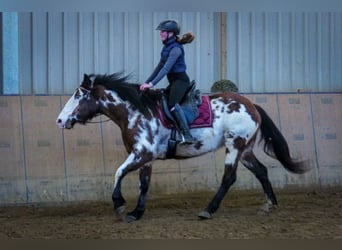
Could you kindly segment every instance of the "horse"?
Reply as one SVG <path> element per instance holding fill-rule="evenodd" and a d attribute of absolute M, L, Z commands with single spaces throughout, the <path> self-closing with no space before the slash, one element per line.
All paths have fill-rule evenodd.
<path fill-rule="evenodd" d="M 84 74 L 83 81 L 66 103 L 57 118 L 56 123 L 61 129 L 72 129 L 76 123 L 87 124 L 94 116 L 105 115 L 121 129 L 122 138 L 128 157 L 117 169 L 115 174 L 112 198 L 115 214 L 124 221 L 131 222 L 141 219 L 145 211 L 146 203 L 146 196 L 150 185 L 153 161 L 157 159 L 166 159 L 168 140 L 172 131 L 162 123 L 158 111 L 158 105 L 161 100 L 161 89 L 151 89 L 147 91 L 139 91 L 139 83 L 131 83 L 128 76 L 118 73 L 112 74 Z M 252 172 L 261 184 L 266 200 L 263 210 L 268 213 L 277 208 L 277 200 L 267 173 L 267 168 L 258 160 L 253 152 L 253 148 L 257 140 L 258 133 L 260 133 L 259 143 L 263 142 L 263 149 L 266 154 L 278 160 L 285 169 L 296 174 L 302 174 L 308 170 L 305 161 L 296 160 L 291 157 L 287 141 L 263 108 L 237 93 L 231 92 L 208 93 L 213 121 L 211 126 L 191 129 L 191 133 L 198 140 L 192 144 L 177 144 L 174 158 L 181 159 L 195 157 L 218 149 L 224 146 L 226 155 L 224 162 L 224 172 L 221 183 L 216 193 L 205 209 L 198 214 L 199 219 L 212 219 L 225 195 L 236 180 L 237 165 L 239 161 Z M 125 206 L 126 202 L 122 194 L 121 187 L 122 180 L 129 172 L 139 170 L 139 194 L 136 207 L 132 211 L 125 214 Z"/>

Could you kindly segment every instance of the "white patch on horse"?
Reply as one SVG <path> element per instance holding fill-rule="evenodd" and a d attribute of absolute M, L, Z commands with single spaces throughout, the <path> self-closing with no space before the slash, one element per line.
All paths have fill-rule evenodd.
<path fill-rule="evenodd" d="M 131 129 L 136 126 L 136 125 L 138 121 L 141 116 L 141 113 L 139 112 L 137 112 L 131 109 L 126 107 L 128 110 L 128 129 Z"/>
<path fill-rule="evenodd" d="M 238 154 L 238 150 L 233 147 L 230 147 L 229 152 L 226 156 L 225 161 L 225 165 L 231 165 L 235 164 L 236 159 Z"/>
<path fill-rule="evenodd" d="M 258 124 L 252 118 L 248 112 L 247 114 L 246 108 L 244 105 L 240 104 L 241 105 L 239 111 L 239 112 L 234 111 L 234 112 L 227 114 L 227 120 L 226 120 L 229 127 L 227 128 L 231 134 L 235 137 L 239 136 L 240 137 L 246 139 L 246 144 L 251 139 L 250 135 L 254 134 L 258 128 Z"/>
<path fill-rule="evenodd" d="M 67 102 L 64 106 L 58 117 L 56 122 L 57 124 L 60 128 L 64 128 L 65 124 L 68 120 L 69 118 L 77 108 L 79 104 L 79 98 L 76 98 L 76 93 L 81 93 L 79 94 L 84 95 L 84 92 L 80 89 L 78 89 Z"/>
<path fill-rule="evenodd" d="M 153 139 L 152 144 L 148 138 L 151 134 L 155 134 L 158 127 L 157 119 L 153 118 L 153 119 L 149 121 L 145 119 L 141 121 L 141 125 L 139 125 L 139 132 L 135 137 L 137 143 L 135 144 L 135 148 L 140 152 L 144 149 L 145 149 L 153 153 L 154 157 L 156 155 L 157 151 L 157 144 L 153 137 Z M 148 127 L 151 131 L 147 130 Z"/>
<path fill-rule="evenodd" d="M 269 205 L 273 205 L 273 203 L 271 199 L 269 198 L 267 194 L 264 194 L 265 196 L 266 203 Z"/>
<path fill-rule="evenodd" d="M 225 162 L 226 165 L 232 165 L 235 163 L 238 153 L 238 149 L 236 149 L 234 145 L 234 141 L 237 137 L 235 134 L 230 131 L 226 131 L 225 134 L 225 146 L 228 150 L 228 154 L 226 155 Z"/>
<path fill-rule="evenodd" d="M 114 101 L 112 101 L 107 98 L 106 99 L 105 101 L 101 101 L 101 103 L 102 103 L 104 107 L 108 108 L 108 105 L 111 104 L 115 106 L 116 105 L 117 105 L 122 102 L 121 98 L 118 96 L 116 92 L 108 90 L 103 91 L 105 92 L 107 96 L 111 96 L 112 97 Z"/>
<path fill-rule="evenodd" d="M 196 143 L 194 144 L 178 145 L 176 156 L 185 157 L 202 154 L 208 152 L 213 151 L 225 143 L 225 146 L 234 153 L 234 149 L 228 144 L 232 142 L 227 143 L 226 139 L 228 134 L 233 137 L 240 137 L 246 140 L 246 145 L 258 128 L 258 125 L 246 111 L 246 107 L 241 104 L 239 111 L 228 112 L 229 105 L 237 101 L 230 99 L 228 104 L 221 98 L 211 100 L 213 115 L 215 118 L 213 123 L 213 127 L 194 129 L 190 130 L 193 136 L 198 140 L 201 145 L 200 147 L 196 147 Z M 232 155 L 229 161 L 231 163 L 236 156 Z"/>
<path fill-rule="evenodd" d="M 192 144 L 181 144 L 177 145 L 177 150 L 176 155 L 180 157 L 188 157 L 196 155 L 200 155 L 208 152 L 215 151 L 221 144 L 222 146 L 223 138 L 224 137 L 220 136 L 221 131 L 214 128 L 210 127 L 208 128 L 191 129 L 191 134 L 199 141 Z"/>
<path fill-rule="evenodd" d="M 116 171 L 115 175 L 114 188 L 115 188 L 119 180 L 122 175 L 123 172 L 127 166 L 133 162 L 134 162 L 135 158 L 135 156 L 132 152 L 126 159 L 119 167 Z"/>

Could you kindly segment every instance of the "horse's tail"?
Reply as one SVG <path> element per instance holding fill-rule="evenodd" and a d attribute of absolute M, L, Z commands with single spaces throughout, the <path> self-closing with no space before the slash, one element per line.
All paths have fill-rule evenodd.
<path fill-rule="evenodd" d="M 296 161 L 291 158 L 289 148 L 286 140 L 264 109 L 259 106 L 254 104 L 260 115 L 262 120 L 260 129 L 261 133 L 261 137 L 259 142 L 264 141 L 264 152 L 273 158 L 276 158 L 288 171 L 299 174 L 308 171 L 307 164 L 303 161 Z"/>

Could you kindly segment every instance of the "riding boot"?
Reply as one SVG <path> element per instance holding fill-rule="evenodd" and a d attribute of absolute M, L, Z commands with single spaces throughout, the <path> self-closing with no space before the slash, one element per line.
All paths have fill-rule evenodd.
<path fill-rule="evenodd" d="M 177 103 L 171 110 L 171 112 L 179 126 L 184 139 L 183 143 L 191 144 L 195 142 L 196 142 L 196 138 L 194 138 L 191 134 L 189 130 L 189 126 L 188 125 L 187 120 L 183 111 L 179 104 Z"/>

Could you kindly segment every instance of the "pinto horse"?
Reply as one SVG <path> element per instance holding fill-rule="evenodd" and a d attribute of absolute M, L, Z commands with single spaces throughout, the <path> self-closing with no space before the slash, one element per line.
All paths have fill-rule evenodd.
<path fill-rule="evenodd" d="M 139 85 L 127 82 L 128 78 L 119 73 L 109 75 L 84 75 L 83 81 L 68 101 L 58 116 L 56 122 L 59 127 L 65 129 L 72 129 L 76 123 L 85 124 L 96 116 L 102 114 L 108 117 L 121 128 L 123 142 L 128 154 L 127 159 L 120 165 L 116 171 L 112 196 L 115 211 L 118 216 L 129 222 L 140 219 L 144 215 L 146 197 L 150 184 L 153 161 L 157 159 L 166 159 L 168 141 L 171 133 L 171 129 L 163 125 L 158 115 L 158 104 L 161 99 L 161 90 L 149 90 L 142 93 L 139 89 Z M 227 191 L 236 180 L 236 172 L 239 161 L 254 174 L 261 184 L 266 198 L 266 203 L 263 207 L 266 212 L 272 211 L 277 205 L 277 200 L 269 180 L 266 167 L 257 159 L 253 152 L 253 147 L 256 141 L 257 133 L 260 132 L 260 141 L 264 141 L 264 152 L 276 159 L 289 171 L 295 173 L 304 173 L 307 168 L 303 161 L 296 161 L 291 158 L 287 142 L 279 130 L 264 110 L 260 107 L 241 95 L 230 92 L 209 95 L 213 118 L 213 123 L 211 127 L 197 128 L 191 130 L 192 135 L 197 138 L 197 142 L 190 144 L 177 144 L 175 158 L 186 158 L 198 156 L 217 149 L 223 145 L 226 149 L 226 157 L 224 163 L 225 170 L 220 187 L 213 198 L 204 210 L 197 215 L 202 219 L 210 219 L 217 210 Z M 139 169 L 140 191 L 136 208 L 125 215 L 125 201 L 121 191 L 121 184 L 124 177 L 130 172 Z"/>

